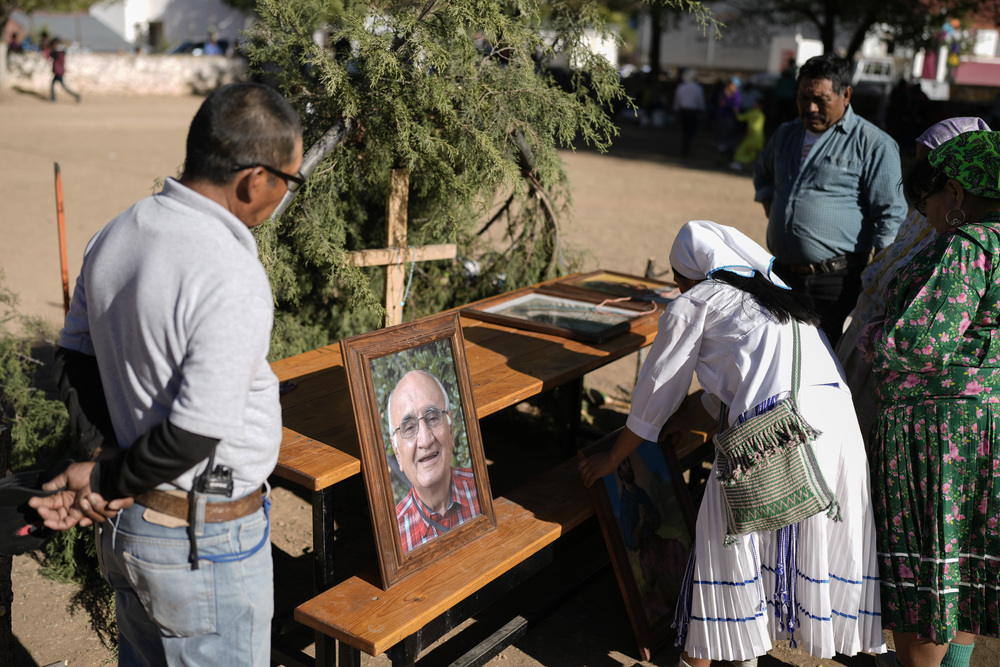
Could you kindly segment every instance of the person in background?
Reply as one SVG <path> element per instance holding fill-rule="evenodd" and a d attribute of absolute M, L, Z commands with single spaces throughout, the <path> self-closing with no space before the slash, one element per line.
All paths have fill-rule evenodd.
<path fill-rule="evenodd" d="M 797 90 L 797 79 L 796 66 L 795 62 L 790 62 L 782 71 L 774 86 L 773 93 L 773 110 L 768 111 L 768 126 L 765 133 L 770 133 L 779 125 L 795 119 L 798 115 L 796 100 Z"/>
<path fill-rule="evenodd" d="M 270 216 L 290 188 L 301 184 L 302 140 L 300 121 L 291 105 L 272 88 L 241 82 L 216 89 L 203 102 L 190 125 L 181 180 L 167 179 L 162 192 L 139 201 L 106 224 L 89 242 L 56 354 L 57 381 L 76 433 L 87 433 L 109 421 L 113 428 L 93 460 L 74 463 L 42 488 L 58 493 L 29 501 L 51 530 L 98 524 L 97 549 L 103 575 L 114 590 L 121 665 L 269 665 L 274 596 L 266 482 L 276 463 L 282 436 L 278 381 L 267 360 L 274 309 L 271 289 L 251 230 Z"/>
<path fill-rule="evenodd" d="M 742 103 L 741 80 L 734 76 L 726 80 L 716 100 L 716 107 L 714 111 L 715 141 L 718 162 L 723 165 L 727 164 L 737 143 L 738 127 L 736 115 L 741 111 Z"/>
<path fill-rule="evenodd" d="M 872 326 L 869 337 L 879 410 L 870 442 L 881 588 L 883 624 L 893 632 L 897 663 L 903 667 L 968 667 L 976 635 L 1000 637 L 1000 403 L 1000 351 L 996 346 L 1000 331 L 1000 132 L 974 131 L 960 134 L 932 150 L 912 167 L 903 187 L 936 232 L 932 242 L 899 269 L 887 289 L 885 321 Z"/>
<path fill-rule="evenodd" d="M 691 147 L 698 128 L 699 117 L 705 114 L 705 99 L 703 87 L 696 81 L 696 72 L 692 69 L 686 69 L 682 75 L 682 81 L 675 89 L 673 101 L 673 109 L 680 119 L 682 136 L 682 156 L 690 155 Z"/>
<path fill-rule="evenodd" d="M 755 201 L 760 202 L 768 219 L 766 244 L 775 257 L 775 271 L 789 286 L 810 296 L 821 316 L 822 328 L 833 346 L 840 339 L 844 321 L 861 291 L 861 276 L 873 249 L 876 253 L 890 244 L 908 209 L 900 187 L 901 169 L 897 143 L 880 129 L 855 114 L 851 108 L 851 67 L 847 60 L 830 54 L 812 58 L 799 69 L 797 95 L 800 118 L 781 125 L 765 146 L 754 166 Z"/>
<path fill-rule="evenodd" d="M 885 292 L 897 270 L 909 263 L 916 254 L 934 239 L 934 230 L 920 212 L 915 208 L 900 226 L 894 242 L 877 254 L 862 275 L 862 291 L 850 316 L 850 321 L 835 350 L 844 370 L 848 385 L 851 390 L 863 437 L 867 442 L 876 414 L 871 363 L 862 359 L 863 354 L 857 345 L 857 338 L 863 327 L 874 321 L 881 321 L 885 314 Z M 990 129 L 982 119 L 975 117 L 958 117 L 944 120 L 932 126 L 916 139 L 916 155 L 918 160 L 925 160 L 931 149 L 964 132 Z"/>
<path fill-rule="evenodd" d="M 81 100 L 81 96 L 67 87 L 64 81 L 64 77 L 66 68 L 66 55 L 65 46 L 57 36 L 49 42 L 49 56 L 52 60 L 52 67 L 53 77 L 50 89 L 50 101 L 55 102 L 56 100 L 55 92 L 57 83 L 61 85 L 64 91 L 71 95 L 78 104 Z"/>
<path fill-rule="evenodd" d="M 801 382 L 797 402 L 807 422 L 823 434 L 812 444 L 823 475 L 841 505 L 841 522 L 821 513 L 780 530 L 734 535 L 735 544 L 727 547 L 727 513 L 717 466 L 713 466 L 698 513 L 695 540 L 677 607 L 678 645 L 685 648 L 680 666 L 707 667 L 710 660 L 726 660 L 751 666 L 779 640 L 790 639 L 817 658 L 885 651 L 881 626 L 867 462 L 851 399 L 835 357 L 817 328 L 818 317 L 802 294 L 791 291 L 771 270 L 772 256 L 736 229 L 708 221 L 690 221 L 679 231 L 669 257 L 681 295 L 669 304 L 659 320 L 657 334 L 637 381 L 626 426 L 610 451 L 591 456 L 578 464 L 585 484 L 598 483 L 643 442 L 684 432 L 705 419 L 704 411 L 676 411 L 688 393 L 695 372 L 710 401 L 710 413 L 727 404 L 730 426 L 764 410 L 788 395 L 792 387 L 794 321 L 801 338 Z"/>
<path fill-rule="evenodd" d="M 754 99 L 752 107 L 737 114 L 737 120 L 746 124 L 747 128 L 746 133 L 733 154 L 733 160 L 729 165 L 732 170 L 740 172 L 746 167 L 753 164 L 765 144 L 764 128 L 766 119 L 764 114 L 762 98 L 758 97 Z"/>
<path fill-rule="evenodd" d="M 214 31 L 209 32 L 209 40 L 204 44 L 203 51 L 203 55 L 223 55 L 223 50 L 218 41 L 218 34 Z"/>

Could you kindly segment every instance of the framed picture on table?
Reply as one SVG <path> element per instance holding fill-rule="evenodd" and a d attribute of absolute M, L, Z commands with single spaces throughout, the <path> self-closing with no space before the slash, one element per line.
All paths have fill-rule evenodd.
<path fill-rule="evenodd" d="M 340 341 L 359 436 L 362 468 L 372 519 L 383 587 L 387 588 L 463 544 L 497 528 L 459 317 L 455 312 L 431 316 Z"/>
<path fill-rule="evenodd" d="M 694 536 L 695 511 L 672 447 L 645 440 L 617 469 L 592 485 L 590 491 L 642 659 L 646 660 L 672 638 L 675 608 Z M 620 433 L 619 429 L 579 452 L 581 458 L 609 451 Z"/>
<path fill-rule="evenodd" d="M 605 293 L 614 297 L 664 304 L 671 302 L 681 294 L 676 285 L 658 280 L 609 271 L 598 270 L 592 272 L 575 275 L 563 279 L 558 283 L 570 286 Z"/>
<path fill-rule="evenodd" d="M 601 294 L 555 284 L 542 287 L 523 288 L 473 303 L 461 309 L 463 315 L 517 328 L 551 334 L 585 342 L 600 343 L 628 331 L 636 321 L 654 314 L 657 310 L 654 304 L 628 302 L 608 304 Z"/>

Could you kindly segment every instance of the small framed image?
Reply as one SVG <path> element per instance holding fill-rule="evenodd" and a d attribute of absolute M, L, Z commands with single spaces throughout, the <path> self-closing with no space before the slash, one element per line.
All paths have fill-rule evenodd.
<path fill-rule="evenodd" d="M 466 316 L 517 328 L 598 344 L 628 331 L 635 322 L 656 312 L 656 305 L 627 302 L 610 304 L 600 294 L 554 284 L 541 288 L 524 288 L 479 301 L 462 308 L 461 313 Z"/>
<path fill-rule="evenodd" d="M 667 304 L 679 296 L 680 292 L 676 285 L 658 280 L 609 271 L 598 270 L 592 272 L 574 275 L 561 280 L 560 284 L 601 292 L 616 297 L 625 298 L 662 304 Z"/>
<path fill-rule="evenodd" d="M 616 470 L 591 486 L 590 491 L 642 659 L 646 660 L 673 637 L 671 626 L 694 535 L 695 512 L 672 447 L 645 440 Z M 581 458 L 609 450 L 620 433 L 619 429 L 580 451 Z"/>
<path fill-rule="evenodd" d="M 496 528 L 496 521 L 458 313 L 450 312 L 341 340 L 341 346 L 360 443 L 362 469 L 371 513 L 383 588 L 394 584 L 456 548 Z"/>

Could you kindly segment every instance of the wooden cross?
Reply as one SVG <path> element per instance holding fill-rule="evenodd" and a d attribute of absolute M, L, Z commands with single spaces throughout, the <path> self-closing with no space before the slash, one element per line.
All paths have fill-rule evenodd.
<path fill-rule="evenodd" d="M 402 323 L 403 302 L 407 279 L 404 262 L 415 262 L 456 258 L 457 254 L 456 244 L 444 244 L 407 247 L 407 217 L 409 172 L 403 169 L 394 169 L 391 173 L 390 193 L 387 200 L 386 213 L 387 237 L 388 248 L 347 252 L 347 262 L 355 266 L 385 266 L 385 288 L 386 326 Z"/>

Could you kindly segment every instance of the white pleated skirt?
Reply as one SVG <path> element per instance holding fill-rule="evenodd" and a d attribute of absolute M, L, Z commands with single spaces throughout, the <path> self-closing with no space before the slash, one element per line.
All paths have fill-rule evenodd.
<path fill-rule="evenodd" d="M 725 547 L 726 519 L 723 495 L 713 467 L 699 511 L 694 551 L 689 569 L 691 582 L 688 618 L 678 625 L 678 640 L 691 657 L 718 660 L 746 660 L 765 654 L 776 640 L 785 639 L 817 658 L 832 658 L 835 653 L 853 655 L 860 651 L 882 653 L 885 649 L 881 623 L 878 574 L 867 459 L 848 390 L 826 385 L 801 388 L 798 404 L 805 419 L 823 434 L 812 444 L 825 479 L 834 490 L 840 504 L 842 521 L 836 522 L 822 512 L 798 524 L 794 564 L 795 576 L 786 578 L 787 590 L 776 596 L 777 570 L 782 563 L 778 532 L 754 533 L 738 536 L 736 545 Z M 683 592 L 679 604 L 688 607 Z"/>

